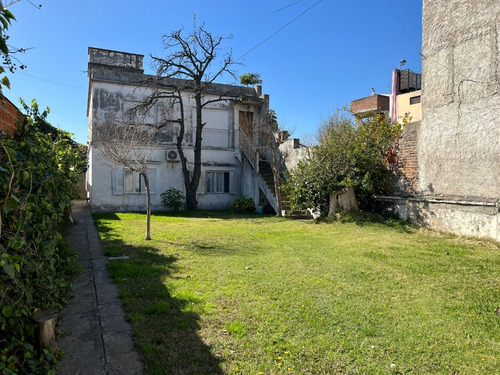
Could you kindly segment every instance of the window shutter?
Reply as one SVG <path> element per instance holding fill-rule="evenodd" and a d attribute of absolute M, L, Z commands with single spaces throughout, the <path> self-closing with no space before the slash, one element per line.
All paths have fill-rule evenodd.
<path fill-rule="evenodd" d="M 206 173 L 208 172 L 204 172 L 202 171 L 201 173 L 199 182 L 197 190 L 197 194 L 202 194 L 202 195 L 206 193 Z"/>
<path fill-rule="evenodd" d="M 150 189 L 150 193 L 153 194 L 151 195 L 156 194 L 157 188 L 157 169 L 148 169 L 147 171 L 149 179 Z"/>
<path fill-rule="evenodd" d="M 229 189 L 230 194 L 236 194 L 237 189 L 236 188 L 236 184 L 235 173 L 234 171 L 230 171 L 229 174 Z"/>
<path fill-rule="evenodd" d="M 145 195 L 146 193 L 144 178 L 142 175 L 143 174 L 137 173 L 139 175 L 140 183 L 140 194 Z"/>
<path fill-rule="evenodd" d="M 123 195 L 123 168 L 120 168 L 118 169 L 111 170 L 112 194 L 115 195 Z"/>

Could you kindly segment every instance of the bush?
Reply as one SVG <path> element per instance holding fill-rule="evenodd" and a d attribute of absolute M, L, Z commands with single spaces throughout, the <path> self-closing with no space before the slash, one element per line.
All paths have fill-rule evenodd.
<path fill-rule="evenodd" d="M 177 211 L 181 209 L 184 205 L 185 197 L 182 192 L 172 187 L 171 187 L 164 192 L 160 194 L 161 200 L 162 205 L 169 210 L 173 211 Z"/>
<path fill-rule="evenodd" d="M 72 141 L 68 134 L 50 126 L 45 119 L 48 112 L 39 113 L 37 104 L 33 101 L 32 109 L 23 104 L 28 115 L 20 124 L 15 136 L 11 137 L 0 134 L 0 209 L 2 213 L 0 236 L 0 293 L 1 299 L 0 322 L 0 370 L 2 374 L 44 374 L 54 372 L 51 368 L 58 356 L 46 350 L 36 350 L 35 327 L 32 317 L 36 310 L 52 309 L 58 311 L 65 303 L 65 294 L 70 290 L 73 276 L 72 261 L 74 257 L 62 240 L 61 231 L 66 222 L 75 190 L 76 183 L 85 164 L 83 149 Z"/>
<path fill-rule="evenodd" d="M 356 122 L 338 112 L 329 119 L 320 129 L 318 137 L 319 144 L 310 148 L 309 154 L 299 162 L 296 168 L 292 171 L 284 189 L 294 209 L 305 209 L 309 208 L 320 212 L 322 216 L 328 215 L 330 195 L 350 187 L 354 188 L 359 207 L 363 210 L 374 210 L 374 196 L 386 193 L 390 190 L 394 172 L 388 167 L 388 157 L 402 131 L 402 125 L 397 123 L 391 123 L 383 116 L 375 113 L 363 118 L 356 118 Z"/>
<path fill-rule="evenodd" d="M 252 199 L 244 196 L 244 197 L 236 199 L 233 201 L 230 207 L 231 212 L 236 213 L 246 214 L 247 213 L 254 213 L 256 210 L 256 206 Z"/>

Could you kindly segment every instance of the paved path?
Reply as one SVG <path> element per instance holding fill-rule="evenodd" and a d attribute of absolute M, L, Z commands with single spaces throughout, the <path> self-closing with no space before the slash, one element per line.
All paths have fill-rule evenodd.
<path fill-rule="evenodd" d="M 143 366 L 135 349 L 130 325 L 126 321 L 121 302 L 118 297 L 118 289 L 113 283 L 108 273 L 106 266 L 107 259 L 104 255 L 91 215 L 84 201 L 77 201 L 73 207 L 73 215 L 77 225 L 72 227 L 66 238 L 79 253 L 79 261 L 83 270 L 74 284 L 73 291 L 74 296 L 66 307 L 62 311 L 62 318 L 58 328 L 62 330 L 62 337 L 58 340 L 58 344 L 66 353 L 57 368 L 57 375 L 132 374 L 143 375 Z"/>

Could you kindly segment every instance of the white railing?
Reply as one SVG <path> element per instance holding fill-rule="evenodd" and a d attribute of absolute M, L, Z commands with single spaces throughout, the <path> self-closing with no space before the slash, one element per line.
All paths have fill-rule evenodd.
<path fill-rule="evenodd" d="M 205 147 L 226 148 L 233 147 L 231 140 L 231 133 L 226 130 L 212 129 L 204 128 L 202 135 L 202 145 Z"/>

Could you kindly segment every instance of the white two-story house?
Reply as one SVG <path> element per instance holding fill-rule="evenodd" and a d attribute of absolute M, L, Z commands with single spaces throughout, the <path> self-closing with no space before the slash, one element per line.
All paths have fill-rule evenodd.
<path fill-rule="evenodd" d="M 261 94 L 261 85 L 254 88 L 233 85 L 210 84 L 206 91 L 205 100 L 223 98 L 203 108 L 202 173 L 197 193 L 198 209 L 226 209 L 234 199 L 244 196 L 252 198 L 256 204 L 276 210 L 276 201 L 272 187 L 263 179 L 262 160 L 251 140 L 253 125 L 262 120 L 269 110 L 269 96 Z M 98 149 L 92 145 L 97 141 L 95 129 L 125 116 L 128 110 L 142 103 L 154 89 L 148 84 L 153 76 L 143 74 L 143 55 L 108 50 L 90 47 L 88 64 L 89 85 L 87 113 L 89 122 L 89 166 L 87 174 L 87 189 L 90 206 L 95 211 L 122 211 L 143 210 L 146 206 L 144 185 L 140 175 L 119 165 L 112 167 L 103 161 Z M 152 209 L 163 209 L 159 195 L 171 186 L 185 193 L 182 171 L 176 146 L 177 129 L 174 125 L 164 126 L 148 159 L 148 173 L 152 196 Z M 183 147 L 189 163 L 193 164 L 193 149 L 195 133 L 195 108 L 191 93 L 187 89 L 182 94 L 184 98 L 186 132 Z M 160 101 L 149 110 L 143 121 L 154 126 L 166 123 L 165 116 L 176 116 L 175 112 L 166 114 Z"/>

